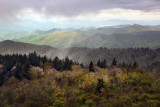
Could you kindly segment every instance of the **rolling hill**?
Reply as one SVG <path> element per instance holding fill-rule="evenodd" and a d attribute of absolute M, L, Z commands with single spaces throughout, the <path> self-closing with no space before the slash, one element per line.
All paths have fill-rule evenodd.
<path fill-rule="evenodd" d="M 22 39 L 16 41 L 31 43 L 39 45 L 46 45 L 55 47 L 59 48 L 63 48 L 75 46 L 73 45 L 81 41 L 82 41 L 91 36 L 92 35 L 86 34 L 81 34 L 74 31 L 56 31 L 58 32 L 51 33 L 44 35 L 31 35 L 27 37 L 22 38 Z"/>
<path fill-rule="evenodd" d="M 16 39 L 20 39 L 20 38 L 28 36 L 30 33 L 26 31 L 15 31 L 7 30 L 3 30 L 5 31 L 0 31 L 0 38 L 2 38 L 3 38 L 3 40 L 12 40 L 16 38 Z M 0 40 L 1 42 L 2 40 L 0 39 Z"/>
<path fill-rule="evenodd" d="M 55 51 L 53 50 L 57 49 L 49 46 L 43 46 L 45 45 L 41 46 L 35 45 L 26 43 L 16 42 L 10 40 L 7 40 L 0 42 L 0 54 L 7 54 L 5 53 L 11 54 L 16 53 L 27 54 L 31 52 L 35 51 L 42 55 L 44 55 L 48 52 L 50 52 L 50 50 Z"/>
<path fill-rule="evenodd" d="M 113 26 L 109 27 L 93 28 L 94 27 L 87 28 L 83 28 L 76 30 L 68 30 L 52 29 L 48 31 L 45 32 L 47 33 L 32 33 L 28 36 L 22 37 L 24 38 L 16 39 L 15 41 L 30 43 L 40 45 L 45 45 L 52 46 L 58 48 L 77 47 L 100 48 L 98 47 L 117 48 L 124 48 L 137 47 L 141 47 L 158 48 L 160 45 L 160 27 L 158 26 L 151 26 L 131 25 L 122 25 L 120 26 Z"/>

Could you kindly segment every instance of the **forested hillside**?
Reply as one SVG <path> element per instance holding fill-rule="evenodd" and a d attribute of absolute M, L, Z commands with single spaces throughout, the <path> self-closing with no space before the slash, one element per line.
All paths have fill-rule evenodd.
<path fill-rule="evenodd" d="M 0 53 L 3 54 L 14 54 L 12 53 L 28 54 L 35 51 L 40 55 L 44 56 L 45 55 L 49 58 L 53 58 L 56 56 L 57 56 L 62 59 L 63 59 L 68 56 L 71 59 L 76 62 L 77 61 L 86 65 L 88 65 L 89 64 L 91 60 L 95 63 L 97 63 L 98 60 L 102 60 L 106 59 L 107 64 L 109 64 L 112 62 L 113 58 L 116 58 L 118 60 L 118 64 L 123 63 L 132 64 L 136 61 L 139 65 L 140 66 L 146 69 L 150 69 L 151 70 L 156 68 L 160 66 L 160 49 L 141 48 L 136 48 L 118 49 L 99 48 L 83 48 L 85 47 L 80 48 L 76 47 L 72 48 L 67 48 L 59 49 L 47 46 L 41 46 L 25 43 L 9 41 L 2 41 L 4 42 L 0 42 Z"/>
<path fill-rule="evenodd" d="M 160 0 L 0 0 L 0 107 L 160 107 Z"/>
<path fill-rule="evenodd" d="M 100 60 L 96 63 L 90 62 L 89 66 L 86 66 L 77 62 L 74 62 L 68 58 L 66 58 L 63 60 L 56 57 L 53 60 L 46 57 L 47 56 L 40 57 L 35 52 L 27 55 L 13 54 L 15 55 L 0 55 L 0 80 L 1 84 L 0 89 L 0 106 L 3 107 L 9 106 L 14 107 L 63 107 L 79 107 L 83 106 L 88 107 L 114 107 L 116 106 L 121 107 L 125 106 L 148 107 L 156 107 L 160 106 L 160 74 L 159 69 L 149 72 L 139 67 L 137 63 L 131 64 L 117 64 L 118 60 L 116 58 L 112 59 L 112 63 L 109 65 L 107 64 L 105 59 L 100 61 Z"/>

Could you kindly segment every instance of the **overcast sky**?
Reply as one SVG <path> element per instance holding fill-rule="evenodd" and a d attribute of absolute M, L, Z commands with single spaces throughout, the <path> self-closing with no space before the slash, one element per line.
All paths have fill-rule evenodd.
<path fill-rule="evenodd" d="M 0 26 L 4 25 L 9 26 L 13 26 L 11 25 L 18 26 L 29 27 L 29 26 L 34 29 L 38 28 L 47 29 L 51 27 L 59 27 L 63 28 L 72 27 L 77 27 L 75 28 L 81 27 L 96 26 L 94 27 L 113 25 L 132 24 L 137 23 L 135 24 L 150 25 L 156 25 L 160 24 L 160 0 L 0 0 Z"/>

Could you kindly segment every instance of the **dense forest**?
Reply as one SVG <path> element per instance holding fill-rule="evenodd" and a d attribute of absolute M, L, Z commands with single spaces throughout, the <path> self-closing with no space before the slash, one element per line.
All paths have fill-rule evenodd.
<path fill-rule="evenodd" d="M 64 59 L 68 56 L 72 61 L 82 63 L 85 65 L 87 65 L 89 64 L 91 60 L 96 64 L 98 60 L 102 60 L 106 59 L 106 63 L 109 65 L 111 64 L 114 58 L 116 58 L 118 62 L 117 63 L 119 64 L 124 62 L 124 63 L 128 64 L 132 64 L 136 61 L 140 67 L 141 67 L 149 71 L 156 69 L 160 66 L 160 48 L 155 49 L 145 48 L 123 48 L 116 48 L 110 49 L 102 47 L 98 48 L 94 48 L 78 47 L 62 48 L 60 49 L 52 47 L 41 45 L 36 45 L 25 43 L 19 42 L 15 42 L 7 40 L 7 41 L 0 42 L 0 54 L 17 54 L 15 53 L 24 54 L 28 54 L 34 51 L 36 51 L 38 55 L 44 56 L 45 55 L 49 58 L 54 58 L 57 56 L 62 59 Z"/>
<path fill-rule="evenodd" d="M 133 63 L 118 63 L 118 58 L 113 58 L 110 64 L 108 64 L 106 59 L 98 60 L 96 64 L 90 60 L 88 65 L 81 63 L 75 62 L 71 60 L 67 57 L 64 59 L 59 59 L 57 56 L 53 59 L 38 55 L 34 52 L 27 55 L 16 54 L 12 54 L 0 55 L 0 106 L 3 107 L 9 106 L 7 107 L 124 107 L 128 106 L 139 107 L 160 107 L 160 67 L 152 71 L 146 71 L 140 67 L 136 61 Z"/>
<path fill-rule="evenodd" d="M 42 57 L 40 55 L 38 56 L 36 52 L 32 52 L 34 53 L 29 53 L 28 57 L 26 54 L 22 55 L 18 54 L 8 55 L 10 54 L 4 55 L 5 56 L 0 55 L 0 63 L 2 67 L 2 71 L 0 75 L 1 77 L 0 85 L 2 85 L 4 81 L 12 76 L 13 76 L 18 79 L 21 80 L 24 78 L 29 79 L 31 79 L 31 77 L 29 73 L 30 66 L 38 67 L 44 69 L 45 65 L 45 63 L 49 63 L 58 71 L 71 70 L 71 65 L 76 64 L 76 61 L 75 63 L 67 57 L 63 60 L 61 60 L 57 57 L 54 58 L 54 60 L 50 59 L 46 59 L 48 58 L 46 56 Z"/>

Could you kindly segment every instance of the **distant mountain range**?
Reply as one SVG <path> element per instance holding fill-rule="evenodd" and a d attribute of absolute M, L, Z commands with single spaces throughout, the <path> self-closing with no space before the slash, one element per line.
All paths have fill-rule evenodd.
<path fill-rule="evenodd" d="M 143 26 L 135 24 L 136 25 L 129 25 L 111 26 L 107 26 L 98 28 L 92 27 L 76 29 L 71 28 L 67 29 L 64 29 L 54 28 L 47 31 L 39 30 L 35 30 L 31 32 L 27 32 L 23 31 L 19 32 L 12 32 L 8 31 L 8 33 L 6 32 L 0 32 L 0 40 L 12 40 L 22 42 L 35 44 L 40 45 L 46 45 L 58 48 L 79 47 L 97 48 L 101 47 L 114 48 L 121 48 L 140 47 L 159 48 L 160 46 L 160 26 Z"/>
<path fill-rule="evenodd" d="M 115 57 L 117 59 L 118 63 L 122 63 L 124 62 L 129 64 L 129 63 L 133 64 L 135 60 L 141 67 L 148 69 L 151 69 L 156 68 L 160 66 L 160 49 L 155 49 L 143 48 L 131 49 L 133 48 L 123 49 L 116 49 L 98 48 L 83 48 L 78 47 L 66 48 L 60 49 L 48 46 L 40 45 L 35 45 L 27 43 L 17 42 L 7 40 L 5 41 L 0 42 L 0 54 L 12 54 L 14 53 L 27 54 L 32 52 L 35 51 L 40 55 L 44 56 L 45 55 L 49 58 L 53 58 L 56 56 L 57 56 L 62 59 L 68 56 L 68 57 L 74 61 L 77 61 L 81 63 L 81 62 L 88 65 L 91 60 L 96 64 L 99 59 L 102 60 L 106 59 L 107 63 L 110 64 Z"/>

